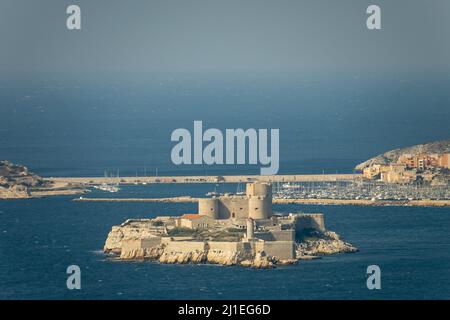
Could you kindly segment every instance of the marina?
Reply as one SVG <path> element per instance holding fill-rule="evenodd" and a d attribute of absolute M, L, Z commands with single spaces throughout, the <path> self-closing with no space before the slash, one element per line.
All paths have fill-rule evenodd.
<path fill-rule="evenodd" d="M 450 188 L 447 186 L 435 186 L 415 184 L 391 184 L 360 180 L 351 182 L 324 182 L 292 183 L 286 184 L 274 183 L 274 199 L 324 199 L 347 200 L 361 200 L 378 201 L 382 200 L 391 201 L 439 200 L 450 200 Z"/>

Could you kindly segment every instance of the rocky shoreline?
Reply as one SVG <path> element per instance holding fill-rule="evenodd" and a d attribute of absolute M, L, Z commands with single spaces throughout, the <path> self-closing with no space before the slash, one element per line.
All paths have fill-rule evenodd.
<path fill-rule="evenodd" d="M 250 252 L 243 250 L 209 248 L 207 243 L 203 249 L 191 248 L 189 238 L 175 237 L 166 237 L 156 245 L 145 248 L 135 243 L 150 242 L 155 239 L 154 232 L 149 229 L 148 224 L 155 222 L 150 219 L 144 219 L 125 223 L 120 226 L 115 226 L 108 235 L 104 248 L 104 252 L 111 255 L 116 259 L 123 261 L 154 261 L 164 264 L 216 264 L 224 266 L 238 266 L 262 269 L 273 268 L 277 266 L 297 264 L 301 260 L 317 259 L 327 255 L 358 252 L 357 248 L 342 240 L 337 233 L 329 231 L 321 232 L 315 232 L 302 240 L 295 245 L 296 253 L 296 259 L 280 259 L 275 256 L 271 256 L 262 251 Z"/>

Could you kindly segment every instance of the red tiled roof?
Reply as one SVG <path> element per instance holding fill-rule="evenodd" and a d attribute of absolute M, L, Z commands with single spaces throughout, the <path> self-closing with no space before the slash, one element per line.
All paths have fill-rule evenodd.
<path fill-rule="evenodd" d="M 201 217 L 201 215 L 197 214 L 184 214 L 183 213 L 182 218 L 187 219 L 197 219 Z"/>

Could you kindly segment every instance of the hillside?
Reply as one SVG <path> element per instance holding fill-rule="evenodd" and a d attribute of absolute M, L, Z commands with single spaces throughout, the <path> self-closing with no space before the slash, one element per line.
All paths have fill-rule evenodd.
<path fill-rule="evenodd" d="M 83 193 L 87 191 L 81 185 L 68 183 L 57 183 L 51 180 L 45 179 L 29 171 L 25 166 L 14 164 L 8 161 L 0 161 L 0 199 L 21 199 L 33 197 L 38 197 L 56 195 L 69 195 Z"/>
<path fill-rule="evenodd" d="M 405 154 L 436 153 L 450 153 L 450 139 L 440 141 L 421 144 L 403 148 L 397 149 L 392 150 L 385 153 L 372 158 L 364 162 L 357 165 L 354 169 L 362 171 L 363 169 L 375 164 L 388 164 L 392 162 L 396 162 L 401 154 Z"/>
<path fill-rule="evenodd" d="M 13 164 L 8 161 L 0 161 L 0 198 L 27 198 L 29 195 L 29 190 L 32 188 L 44 186 L 46 184 L 44 180 L 40 177 L 36 175 L 29 171 L 26 167 L 19 165 Z"/>

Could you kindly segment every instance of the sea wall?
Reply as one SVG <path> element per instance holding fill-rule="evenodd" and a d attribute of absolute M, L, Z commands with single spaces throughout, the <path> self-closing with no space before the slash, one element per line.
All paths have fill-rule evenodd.
<path fill-rule="evenodd" d="M 263 250 L 267 255 L 276 257 L 283 260 L 287 260 L 294 259 L 296 258 L 295 249 L 295 242 L 293 241 L 266 241 L 263 245 Z"/>
<path fill-rule="evenodd" d="M 269 230 L 271 231 L 261 232 L 256 232 L 254 235 L 255 238 L 260 239 L 266 241 L 294 241 L 295 239 L 295 230 Z"/>
<path fill-rule="evenodd" d="M 312 229 L 316 230 L 320 232 L 325 232 L 326 230 L 324 222 L 323 214 L 318 213 L 316 214 L 301 214 L 296 217 L 296 233 L 300 233 L 306 229 Z"/>

